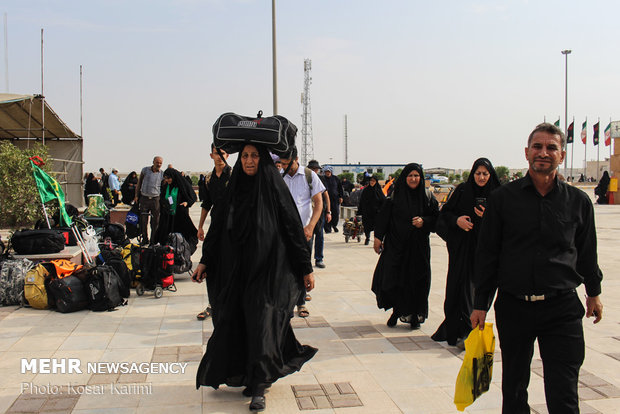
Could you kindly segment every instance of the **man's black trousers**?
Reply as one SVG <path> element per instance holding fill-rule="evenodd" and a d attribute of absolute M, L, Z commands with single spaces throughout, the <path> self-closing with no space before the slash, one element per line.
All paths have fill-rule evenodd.
<path fill-rule="evenodd" d="M 499 291 L 495 305 L 495 313 L 502 358 L 502 374 L 503 414 L 511 414 L 530 413 L 527 389 L 530 378 L 530 366 L 534 348 L 534 341 L 538 339 L 540 355 L 543 363 L 545 394 L 549 414 L 579 413 L 578 398 L 578 379 L 579 371 L 584 359 L 585 350 L 582 321 L 585 311 L 576 291 L 570 291 L 544 301 L 528 302 Z"/>

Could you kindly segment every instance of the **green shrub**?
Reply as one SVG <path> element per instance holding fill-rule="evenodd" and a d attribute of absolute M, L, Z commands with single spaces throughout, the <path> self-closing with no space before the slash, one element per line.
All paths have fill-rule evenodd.
<path fill-rule="evenodd" d="M 10 141 L 3 140 L 0 144 L 0 227 L 14 229 L 33 226 L 35 222 L 43 217 L 40 197 L 36 187 L 29 158 L 37 155 L 47 162 L 48 156 L 47 147 L 37 142 L 29 148 L 22 150 L 13 145 Z M 47 163 L 40 167 L 49 174 L 51 165 Z"/>
<path fill-rule="evenodd" d="M 348 178 L 346 179 L 350 182 L 354 182 L 355 175 L 351 172 L 344 172 L 338 175 L 341 181 L 344 178 Z"/>

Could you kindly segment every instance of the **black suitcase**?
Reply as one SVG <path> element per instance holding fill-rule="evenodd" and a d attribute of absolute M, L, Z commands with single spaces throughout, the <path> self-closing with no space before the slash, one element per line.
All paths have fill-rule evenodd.
<path fill-rule="evenodd" d="M 38 230 L 26 230 L 16 231 L 11 238 L 11 245 L 17 254 L 21 255 L 57 253 L 63 250 L 65 245 L 65 240 L 64 236 L 60 234 L 58 230 L 54 229 L 40 229 Z"/>
<path fill-rule="evenodd" d="M 213 126 L 214 146 L 229 153 L 235 153 L 241 151 L 245 144 L 260 144 L 265 146 L 273 153 L 279 156 L 286 156 L 295 145 L 295 138 L 298 128 L 284 117 L 277 115 L 263 118 L 261 110 L 256 117 L 249 117 L 238 115 L 234 113 L 225 113 L 220 116 Z"/>

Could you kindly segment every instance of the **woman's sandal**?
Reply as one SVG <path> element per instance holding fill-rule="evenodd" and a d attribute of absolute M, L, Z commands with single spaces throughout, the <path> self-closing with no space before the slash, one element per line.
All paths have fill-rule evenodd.
<path fill-rule="evenodd" d="M 198 320 L 204 320 L 212 315 L 211 307 L 207 307 L 204 311 L 201 312 L 196 316 Z"/>
<path fill-rule="evenodd" d="M 305 306 L 298 306 L 298 316 L 301 317 L 305 318 L 309 316 L 309 312 Z"/>

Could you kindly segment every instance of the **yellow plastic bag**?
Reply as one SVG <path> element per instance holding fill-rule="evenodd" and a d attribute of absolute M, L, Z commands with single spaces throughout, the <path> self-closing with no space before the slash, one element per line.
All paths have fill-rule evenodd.
<path fill-rule="evenodd" d="M 465 356 L 456 381 L 454 402 L 458 410 L 462 411 L 474 402 L 477 397 L 489 390 L 492 376 L 494 349 L 495 351 L 495 339 L 492 323 L 485 323 L 485 327 L 482 331 L 477 328 L 472 330 L 465 342 Z"/>

